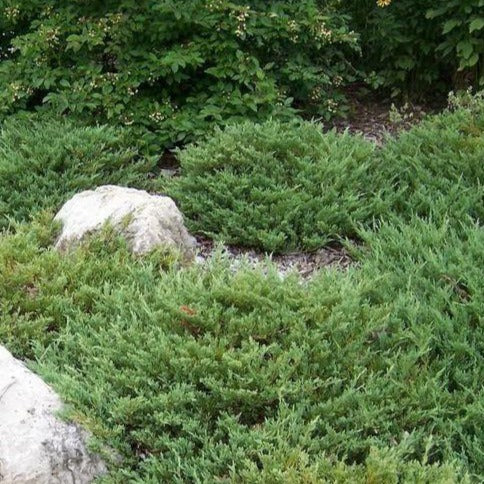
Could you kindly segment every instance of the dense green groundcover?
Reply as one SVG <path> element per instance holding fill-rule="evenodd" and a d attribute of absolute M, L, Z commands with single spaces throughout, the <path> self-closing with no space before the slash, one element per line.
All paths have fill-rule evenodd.
<path fill-rule="evenodd" d="M 315 482 L 321 479 L 373 482 L 443 482 L 456 482 L 461 472 L 482 473 L 483 404 L 481 359 L 483 348 L 482 314 L 484 291 L 482 276 L 484 233 L 469 223 L 459 231 L 416 218 L 408 225 L 386 225 L 365 235 L 370 251 L 361 257 L 361 266 L 346 273 L 327 271 L 305 286 L 294 276 L 282 282 L 274 271 L 267 276 L 249 269 L 233 274 L 221 260 L 206 270 L 197 268 L 174 270 L 164 254 L 157 253 L 146 259 L 134 259 L 110 233 L 65 258 L 48 248 L 53 233 L 46 225 L 23 226 L 0 242 L 0 338 L 18 356 L 37 359 L 36 369 L 52 383 L 72 405 L 71 417 L 92 429 L 101 442 L 111 444 L 125 460 L 110 473 L 110 482 L 132 478 L 134 482 L 187 481 L 211 482 L 216 478 L 236 482 Z"/>
<path fill-rule="evenodd" d="M 395 139 L 389 139 L 383 148 L 375 149 L 373 144 L 350 134 L 323 133 L 318 125 L 307 122 L 289 124 L 270 121 L 258 125 L 247 123 L 220 130 L 211 139 L 189 146 L 178 154 L 183 174 L 169 185 L 168 191 L 180 204 L 185 215 L 189 217 L 192 230 L 224 239 L 229 242 L 259 247 L 269 251 L 286 251 L 298 248 L 309 250 L 319 247 L 330 239 L 355 236 L 360 226 L 371 226 L 375 219 L 386 219 L 393 213 L 412 218 L 414 214 L 441 220 L 451 216 L 455 221 L 469 216 L 475 220 L 484 218 L 484 188 L 480 183 L 483 173 L 484 147 L 484 110 L 477 100 L 475 106 L 432 117 Z"/>
<path fill-rule="evenodd" d="M 252 246 L 259 246 L 270 251 L 282 251 L 300 248 L 313 249 L 321 246 L 331 238 L 341 235 L 355 235 L 356 223 L 368 221 L 382 213 L 384 204 L 377 196 L 379 175 L 374 163 L 373 144 L 357 137 L 332 133 L 324 134 L 317 125 L 307 122 L 289 124 L 270 121 L 259 125 L 248 123 L 231 127 L 200 144 L 192 146 L 179 153 L 183 176 L 175 180 L 169 192 L 181 205 L 183 211 L 192 221 L 191 228 L 213 236 L 223 236 L 227 241 Z"/>
<path fill-rule="evenodd" d="M 451 112 L 447 111 L 437 116 L 433 116 L 396 138 L 390 138 L 378 155 L 386 184 L 382 198 L 393 200 L 392 211 L 404 217 L 411 217 L 415 214 L 441 220 L 450 219 L 453 223 L 462 221 L 469 217 L 473 220 L 484 220 L 484 188 L 483 184 L 484 166 L 484 105 L 482 97 L 465 109 L 458 109 Z"/>
<path fill-rule="evenodd" d="M 366 202 L 359 207 L 387 207 L 374 222 L 364 218 L 334 231 L 341 237 L 349 225 L 362 243 L 352 249 L 358 263 L 347 271 L 325 270 L 307 283 L 294 274 L 282 280 L 274 268 L 267 273 L 246 267 L 234 273 L 221 255 L 207 266 L 182 267 L 171 254 L 159 250 L 144 258 L 131 256 L 124 243 L 109 229 L 66 256 L 51 249 L 56 232 L 49 214 L 36 215 L 33 221 L 16 223 L 0 236 L 0 341 L 18 356 L 25 359 L 64 396 L 69 405 L 68 416 L 94 431 L 96 448 L 115 455 L 105 482 L 205 482 L 314 483 L 318 482 L 429 483 L 479 481 L 483 480 L 484 404 L 483 387 L 484 232 L 482 228 L 482 109 L 463 109 L 434 118 L 376 152 L 360 139 L 332 134 L 324 136 L 312 126 L 287 126 L 287 136 L 280 138 L 280 153 L 269 142 L 245 146 L 238 134 L 280 128 L 273 124 L 251 129 L 248 125 L 216 135 L 215 141 L 189 148 L 182 156 L 184 184 L 192 190 L 193 199 L 209 204 L 204 184 L 209 175 L 217 178 L 210 193 L 214 207 L 227 198 L 226 173 L 251 178 L 254 187 L 274 179 L 263 194 L 271 200 L 273 187 L 288 189 L 281 182 L 281 171 L 295 189 L 288 159 L 312 166 L 303 172 L 309 190 L 329 179 L 327 192 L 337 188 L 347 206 L 352 207 L 351 189 Z M 355 177 L 345 166 L 354 168 L 351 156 L 356 156 L 365 168 L 373 163 L 381 168 L 371 192 L 360 183 L 372 170 L 363 170 Z M 239 143 L 228 167 L 211 168 L 211 154 L 231 152 L 230 135 Z M 16 216 L 18 206 L 8 198 L 3 210 Z M 33 177 L 31 190 L 44 186 L 44 176 Z M 307 136 L 306 143 L 295 144 L 295 133 Z M 257 227 L 257 218 L 247 218 L 245 228 Z M 71 173 L 72 182 L 83 175 L 81 167 Z M 271 164 L 267 170 L 257 167 L 256 160 Z M 198 172 L 193 153 L 202 153 Z M 315 152 L 328 176 L 322 178 Z M 54 211 L 57 197 L 43 206 Z M 18 170 L 11 180 L 22 179 L 26 172 Z M 251 204 L 251 198 L 239 198 L 241 204 Z M 33 209 L 27 205 L 18 220 Z M 213 166 L 218 167 L 221 159 L 213 156 Z M 288 145 L 301 150 L 291 154 Z"/>
<path fill-rule="evenodd" d="M 80 127 L 65 119 L 37 119 L 28 117 L 8 120 L 0 126 L 0 229 L 6 227 L 11 219 L 19 221 L 31 218 L 37 212 L 44 209 L 56 209 L 76 192 L 106 184 L 122 184 L 149 187 L 148 173 L 153 169 L 154 162 L 140 155 L 137 148 L 131 146 L 126 131 L 110 127 Z"/>

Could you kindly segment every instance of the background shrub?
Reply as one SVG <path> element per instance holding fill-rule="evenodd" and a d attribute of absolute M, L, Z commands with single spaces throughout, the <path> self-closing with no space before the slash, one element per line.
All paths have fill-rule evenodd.
<path fill-rule="evenodd" d="M 224 239 L 228 242 L 258 247 L 271 251 L 284 251 L 296 249 L 314 249 L 335 238 L 355 235 L 356 224 L 367 222 L 382 211 L 384 205 L 378 197 L 379 172 L 373 163 L 373 145 L 358 137 L 333 133 L 323 134 L 319 126 L 307 122 L 287 124 L 269 121 L 262 124 L 246 123 L 229 127 L 224 131 L 219 131 L 205 142 L 190 146 L 178 154 L 183 174 L 167 190 L 180 204 L 193 230 Z"/>
<path fill-rule="evenodd" d="M 148 188 L 149 183 L 148 175 L 154 164 L 151 160 L 141 157 L 136 148 L 130 147 L 129 135 L 120 128 L 100 127 L 83 127 L 66 120 L 24 118 L 7 120 L 0 128 L 0 229 L 6 227 L 10 220 L 28 220 L 40 210 L 55 210 L 73 194 L 83 190 L 110 183 Z"/>
<path fill-rule="evenodd" d="M 265 118 L 270 114 L 290 114 L 293 107 L 313 106 L 312 112 L 328 115 L 336 112 L 342 99 L 340 87 L 354 77 L 346 59 L 348 53 L 357 48 L 356 35 L 348 30 L 346 17 L 330 2 L 318 5 L 315 0 L 250 0 L 246 1 L 210 0 L 135 2 L 130 0 L 85 2 L 80 0 L 20 0 L 12 4 L 4 1 L 0 24 L 4 35 L 0 41 L 0 113 L 5 114 L 41 106 L 87 119 L 129 125 L 141 136 L 156 133 L 157 144 L 171 144 L 203 134 L 214 124 L 223 124 L 228 120 Z"/>
<path fill-rule="evenodd" d="M 356 63 L 368 74 L 372 69 L 377 76 L 370 75 L 369 80 L 375 87 L 384 86 L 395 95 L 403 93 L 421 97 L 447 93 L 450 88 L 461 88 L 471 85 L 475 87 L 484 85 L 484 18 L 483 14 L 484 2 L 480 0 L 447 0 L 441 3 L 429 0 L 393 0 L 389 2 L 377 2 L 373 0 L 356 0 L 345 3 L 344 8 L 348 8 L 353 20 L 353 28 L 361 34 L 361 63 Z M 380 7 L 377 3 L 390 3 L 384 7 Z"/>

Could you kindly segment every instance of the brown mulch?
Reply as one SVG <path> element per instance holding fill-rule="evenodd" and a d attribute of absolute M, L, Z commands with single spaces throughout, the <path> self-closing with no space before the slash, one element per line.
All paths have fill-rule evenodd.
<path fill-rule="evenodd" d="M 392 103 L 379 101 L 363 101 L 353 98 L 350 102 L 350 115 L 346 118 L 340 118 L 333 121 L 328 127 L 329 129 L 334 128 L 338 131 L 343 131 L 347 130 L 351 133 L 356 134 L 360 134 L 364 137 L 380 146 L 388 135 L 397 135 L 401 132 L 410 128 L 421 120 L 425 115 L 435 111 L 435 106 L 425 106 L 414 104 L 398 104 L 392 108 Z"/>
<path fill-rule="evenodd" d="M 231 268 L 235 270 L 241 265 L 245 263 L 252 267 L 261 266 L 268 261 L 271 261 L 277 268 L 280 275 L 284 276 L 292 272 L 297 272 L 302 278 L 310 278 L 316 272 L 324 268 L 336 268 L 345 270 L 351 265 L 355 263 L 345 248 L 341 246 L 328 246 L 311 253 L 294 252 L 292 253 L 272 255 L 272 254 L 236 246 L 227 245 L 219 246 L 210 239 L 202 237 L 197 237 L 197 247 L 198 251 L 197 260 L 198 263 L 204 263 L 210 259 L 218 248 L 229 259 Z"/>

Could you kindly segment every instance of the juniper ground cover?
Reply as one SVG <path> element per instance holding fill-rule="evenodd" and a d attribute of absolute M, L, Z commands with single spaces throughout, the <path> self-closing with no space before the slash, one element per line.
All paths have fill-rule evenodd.
<path fill-rule="evenodd" d="M 346 242 L 357 262 L 348 271 L 326 270 L 305 283 L 296 274 L 281 279 L 274 267 L 266 272 L 248 267 L 232 272 L 221 254 L 206 266 L 181 267 L 174 255 L 160 250 L 143 259 L 132 256 L 121 239 L 108 229 L 65 257 L 51 249 L 57 228 L 49 221 L 68 190 L 54 168 L 33 175 L 26 170 L 15 170 L 14 180 L 31 184 L 30 193 L 44 201 L 44 213 L 34 213 L 31 202 L 20 203 L 14 189 L 2 191 L 3 213 L 11 221 L 0 237 L 0 341 L 39 372 L 68 401 L 67 415 L 95 433 L 95 447 L 104 451 L 111 467 L 103 482 L 477 482 L 483 479 L 484 402 L 483 382 L 484 234 L 482 230 L 484 137 L 482 105 L 436 116 L 379 149 L 349 135 L 323 134 L 313 125 L 247 124 L 226 131 L 179 154 L 183 172 L 176 182 L 156 181 L 179 200 L 193 229 L 264 249 L 312 248 L 331 239 Z M 0 173 L 14 173 L 10 146 L 31 145 L 37 131 L 3 126 Z M 113 173 L 117 183 L 137 183 L 145 163 L 130 165 L 130 153 Z M 125 152 L 113 131 L 100 129 L 81 136 L 106 138 L 104 157 Z M 73 165 L 66 175 L 71 187 L 96 173 L 91 163 Z M 327 203 L 342 198 L 333 220 L 327 212 L 316 212 L 305 190 Z M 275 209 L 288 197 L 296 206 L 296 215 Z M 268 133 L 277 133 L 285 133 L 277 148 Z M 279 217 L 277 227 L 266 223 L 271 212 Z"/>

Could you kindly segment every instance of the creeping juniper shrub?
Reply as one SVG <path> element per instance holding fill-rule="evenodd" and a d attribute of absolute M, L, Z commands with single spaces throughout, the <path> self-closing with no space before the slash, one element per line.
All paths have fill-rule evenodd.
<path fill-rule="evenodd" d="M 16 223 L 0 236 L 0 342 L 25 359 L 69 402 L 69 416 L 94 432 L 98 446 L 109 445 L 121 458 L 110 462 L 105 482 L 358 482 L 482 482 L 484 474 L 482 463 L 484 312 L 482 204 L 482 109 L 479 102 L 433 118 L 377 151 L 362 139 L 323 133 L 313 125 L 247 124 L 233 127 L 181 153 L 183 176 L 171 188 L 189 208 L 190 199 L 216 212 L 231 200 L 248 235 L 257 234 L 265 225 L 246 208 L 259 203 L 265 220 L 269 220 L 269 209 L 281 203 L 280 191 L 307 208 L 297 213 L 306 220 L 314 205 L 298 191 L 301 184 L 313 196 L 326 197 L 337 192 L 346 207 L 369 207 L 379 215 L 374 225 L 355 220 L 348 225 L 363 242 L 354 253 L 359 264 L 346 271 L 326 270 L 305 283 L 296 274 L 281 279 L 275 267 L 257 269 L 242 267 L 235 273 L 221 256 L 203 266 L 177 268 L 175 256 L 157 251 L 144 258 L 132 256 L 121 238 L 109 229 L 78 247 L 66 257 L 51 248 L 57 228 L 50 223 L 51 214 L 28 223 Z M 288 219 L 283 237 L 275 240 L 270 233 L 248 239 L 266 247 L 274 240 L 306 241 L 296 218 Z M 218 232 L 223 222 L 202 213 Z M 37 185 L 53 176 L 50 171 L 33 179 Z M 113 131 L 94 131 L 96 137 L 111 136 Z M 12 197 L 10 214 L 18 209 Z M 359 184 L 370 183 L 371 191 Z"/>
<path fill-rule="evenodd" d="M 179 203 L 186 216 L 191 229 L 233 243 L 281 252 L 297 249 L 310 250 L 321 246 L 333 239 L 356 236 L 359 228 L 372 226 L 376 220 L 388 220 L 394 217 L 411 218 L 416 215 L 442 221 L 448 218 L 458 222 L 469 217 L 476 222 L 484 218 L 484 135 L 484 112 L 482 100 L 477 97 L 468 105 L 433 116 L 396 138 L 388 138 L 380 149 L 360 138 L 346 134 L 324 133 L 313 123 L 284 123 L 269 121 L 261 124 L 245 123 L 220 130 L 210 139 L 188 147 L 178 153 L 183 173 L 166 188 Z"/>
<path fill-rule="evenodd" d="M 275 270 L 259 271 L 243 267 L 235 274 L 222 259 L 205 268 L 195 267 L 174 271 L 171 260 L 157 255 L 148 259 L 132 257 L 119 240 L 94 239 L 66 257 L 45 246 L 49 231 L 38 225 L 18 227 L 16 233 L 0 238 L 0 337 L 17 355 L 36 359 L 36 369 L 71 403 L 71 416 L 94 431 L 99 442 L 111 445 L 123 458 L 111 464 L 108 481 L 211 481 L 221 478 L 234 482 L 295 482 L 327 480 L 365 482 L 380 475 L 383 483 L 406 479 L 422 482 L 456 482 L 466 473 L 481 474 L 480 435 L 482 427 L 482 370 L 479 356 L 484 346 L 480 316 L 482 309 L 482 233 L 477 226 L 466 225 L 464 238 L 450 227 L 415 219 L 410 225 L 386 224 L 379 231 L 362 234 L 371 247 L 360 255 L 360 267 L 346 272 L 326 271 L 305 285 L 294 275 L 282 281 Z"/>
<path fill-rule="evenodd" d="M 106 184 L 116 184 L 136 186 L 142 188 L 149 187 L 149 173 L 153 168 L 154 162 L 148 158 L 142 157 L 136 148 L 132 147 L 126 132 L 122 128 L 102 127 L 86 127 L 78 126 L 67 120 L 46 119 L 33 121 L 28 118 L 7 120 L 0 127 L 0 230 L 9 224 L 9 220 L 29 220 L 36 212 L 44 210 L 55 210 L 76 192 Z"/>
<path fill-rule="evenodd" d="M 297 249 L 312 250 L 338 237 L 353 236 L 359 223 L 368 223 L 384 211 L 385 204 L 379 197 L 380 175 L 373 162 L 374 145 L 362 139 L 348 134 L 340 135 L 333 132 L 324 134 L 317 125 L 309 122 L 291 123 L 268 121 L 261 124 L 245 123 L 220 130 L 210 139 L 189 147 L 178 153 L 183 175 L 168 187 L 168 192 L 177 200 L 186 216 L 191 229 L 235 243 L 281 252 Z"/>
<path fill-rule="evenodd" d="M 435 220 L 451 219 L 452 223 L 462 221 L 469 217 L 475 221 L 484 220 L 484 103 L 481 97 L 477 96 L 471 102 L 452 98 L 454 104 L 463 103 L 462 108 L 447 110 L 442 114 L 430 117 L 397 138 L 389 138 L 383 148 L 377 155 L 380 159 L 379 163 L 384 177 L 388 182 L 382 196 L 386 199 L 393 199 L 391 210 L 401 216 L 410 218 L 415 214 Z"/>

